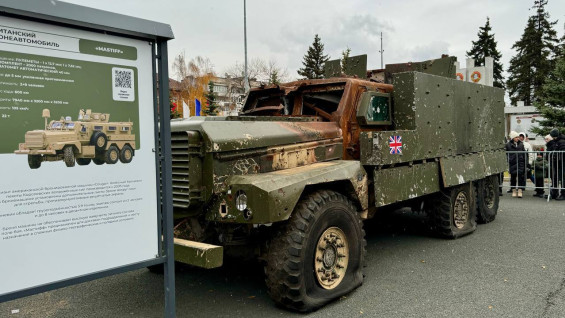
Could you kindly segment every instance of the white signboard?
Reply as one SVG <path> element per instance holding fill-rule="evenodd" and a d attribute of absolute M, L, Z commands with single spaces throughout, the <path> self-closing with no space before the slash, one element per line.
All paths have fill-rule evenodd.
<path fill-rule="evenodd" d="M 531 129 L 536 126 L 539 126 L 538 121 L 545 119 L 539 114 L 518 114 L 514 115 L 510 115 L 510 127 L 511 131 L 515 131 L 519 133 L 524 132 L 528 135 L 530 144 L 535 145 L 545 145 L 544 136 L 539 136 L 531 132 Z"/>
<path fill-rule="evenodd" d="M 4 17 L 0 17 L 0 250 L 3 256 L 0 265 L 0 295 L 155 258 L 158 253 L 156 174 L 154 144 L 152 45 L 147 42 Z"/>

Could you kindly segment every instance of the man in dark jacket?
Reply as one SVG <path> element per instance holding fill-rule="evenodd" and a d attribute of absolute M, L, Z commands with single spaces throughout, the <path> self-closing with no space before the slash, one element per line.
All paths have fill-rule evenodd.
<path fill-rule="evenodd" d="M 510 182 L 512 191 L 512 197 L 522 198 L 526 183 L 526 171 L 527 157 L 523 143 L 520 141 L 518 133 L 513 130 L 510 134 L 510 141 L 506 144 L 506 148 L 509 167 L 509 171 L 511 178 Z"/>
<path fill-rule="evenodd" d="M 555 128 L 550 132 L 550 136 L 554 139 L 547 143 L 548 151 L 554 151 L 550 156 L 551 166 L 551 174 L 552 184 L 551 197 L 557 200 L 565 200 L 565 135 L 561 134 L 557 128 Z M 562 189 L 559 192 L 559 187 Z"/>

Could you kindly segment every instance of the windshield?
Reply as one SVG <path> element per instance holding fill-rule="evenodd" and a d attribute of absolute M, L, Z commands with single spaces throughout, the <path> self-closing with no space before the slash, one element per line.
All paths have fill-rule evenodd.
<path fill-rule="evenodd" d="M 269 89 L 251 92 L 242 111 L 242 115 L 265 116 L 304 116 L 321 117 L 322 120 L 329 121 L 333 120 L 332 115 L 338 108 L 342 97 L 344 93 L 344 87 L 343 83 L 339 83 L 331 85 L 306 87 L 299 90 L 286 93 L 282 90 L 274 89 Z"/>

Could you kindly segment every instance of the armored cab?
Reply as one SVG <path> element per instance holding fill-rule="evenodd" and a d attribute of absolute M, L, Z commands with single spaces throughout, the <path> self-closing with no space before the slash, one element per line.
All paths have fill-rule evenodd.
<path fill-rule="evenodd" d="M 172 120 L 173 201 L 176 223 L 176 257 L 178 261 L 209 268 L 222 265 L 222 253 L 250 251 L 265 261 L 266 280 L 270 295 L 277 303 L 299 311 L 312 310 L 360 285 L 363 279 L 362 268 L 365 242 L 362 220 L 379 216 L 380 212 L 392 207 L 407 206 L 427 212 L 433 232 L 444 237 L 454 238 L 473 232 L 477 221 L 488 222 L 495 218 L 498 207 L 498 174 L 504 170 L 505 156 L 503 152 L 503 90 L 456 80 L 452 57 L 438 60 L 387 66 L 385 83 L 350 77 L 337 77 L 319 80 L 305 80 L 253 89 L 246 98 L 241 116 Z"/>
<path fill-rule="evenodd" d="M 118 162 L 127 163 L 132 161 L 136 147 L 135 136 L 132 132 L 133 122 L 110 122 L 110 114 L 102 113 L 94 113 L 89 109 L 80 111 L 77 121 L 73 121 L 71 117 L 61 117 L 61 119 L 48 121 L 51 112 L 47 108 L 42 112 L 45 119 L 45 129 L 29 131 L 25 133 L 25 142 L 19 144 L 19 149 L 14 153 L 28 155 L 28 163 L 31 169 L 38 169 L 43 161 L 64 161 L 67 167 L 74 167 L 75 161 L 79 165 L 88 165 L 92 160 L 96 165 L 109 164 L 114 164 Z"/>

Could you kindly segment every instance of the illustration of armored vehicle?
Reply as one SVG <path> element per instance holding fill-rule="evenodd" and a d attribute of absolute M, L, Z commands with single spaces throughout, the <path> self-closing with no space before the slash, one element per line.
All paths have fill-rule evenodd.
<path fill-rule="evenodd" d="M 19 149 L 14 153 L 28 155 L 28 164 L 31 169 L 38 169 L 43 161 L 64 161 L 67 167 L 74 167 L 75 161 L 79 165 L 88 165 L 91 161 L 98 165 L 105 164 L 114 164 L 118 162 L 127 163 L 132 161 L 135 150 L 135 136 L 132 132 L 133 122 L 109 122 L 110 115 L 103 113 L 92 113 L 90 109 L 80 111 L 78 120 L 73 121 L 70 116 L 48 122 L 50 111 L 45 108 L 42 113 L 45 120 L 45 129 L 29 131 L 25 133 L 25 142 L 19 144 Z"/>
<path fill-rule="evenodd" d="M 222 266 L 224 255 L 239 254 L 247 250 L 265 262 L 266 282 L 270 296 L 280 305 L 299 311 L 310 311 L 362 285 L 366 242 L 362 220 L 381 216 L 384 211 L 404 206 L 427 213 L 432 234 L 454 239 L 473 232 L 478 222 L 485 223 L 495 219 L 499 200 L 497 175 L 506 169 L 503 147 L 504 90 L 456 80 L 454 58 L 447 57 L 427 62 L 387 65 L 385 72 L 388 84 L 351 77 L 338 77 L 316 80 L 304 80 L 252 89 L 247 96 L 240 116 L 220 118 L 203 117 L 172 121 L 172 189 L 175 223 L 175 257 L 177 261 L 208 268 Z"/>

